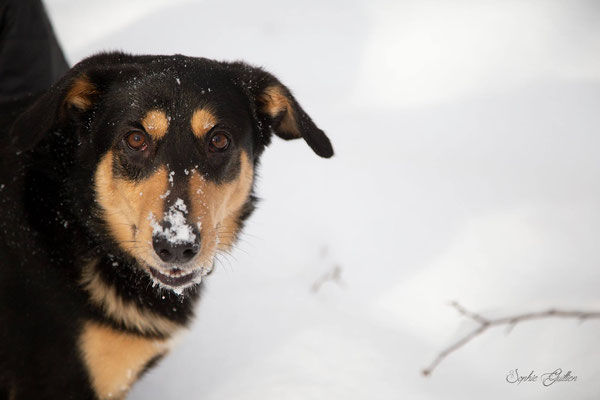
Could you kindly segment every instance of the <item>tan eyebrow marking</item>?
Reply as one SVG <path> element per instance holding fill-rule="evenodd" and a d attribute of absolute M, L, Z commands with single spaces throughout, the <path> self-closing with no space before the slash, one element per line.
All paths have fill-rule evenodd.
<path fill-rule="evenodd" d="M 196 137 L 201 138 L 211 129 L 217 124 L 217 119 L 212 112 L 210 108 L 199 108 L 194 111 L 191 120 L 191 127 L 193 132 Z"/>
<path fill-rule="evenodd" d="M 154 139 L 158 140 L 164 137 L 168 129 L 169 125 L 169 119 L 164 111 L 158 110 L 152 110 L 147 113 L 141 122 L 145 129 L 148 134 Z"/>

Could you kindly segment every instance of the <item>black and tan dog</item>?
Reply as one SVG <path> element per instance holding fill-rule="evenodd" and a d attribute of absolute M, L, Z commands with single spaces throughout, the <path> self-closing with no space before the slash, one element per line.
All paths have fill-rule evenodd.
<path fill-rule="evenodd" d="M 303 138 L 318 155 L 328 158 L 334 153 L 329 140 L 298 104 L 288 89 L 269 73 L 242 63 L 227 63 L 181 56 L 133 56 L 120 53 L 107 53 L 88 58 L 71 69 L 57 84 L 37 98 L 2 109 L 0 188 L 0 399 L 96 399 L 123 398 L 140 374 L 168 352 L 173 338 L 189 322 L 201 290 L 200 279 L 211 270 L 215 253 L 228 250 L 254 207 L 253 185 L 258 159 L 274 134 L 285 139 Z"/>

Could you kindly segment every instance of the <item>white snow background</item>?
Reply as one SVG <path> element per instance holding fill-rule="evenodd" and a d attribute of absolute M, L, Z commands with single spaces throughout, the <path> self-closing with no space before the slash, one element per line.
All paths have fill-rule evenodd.
<path fill-rule="evenodd" d="M 446 1 L 287 1 L 47 0 L 47 7 L 71 64 L 100 50 L 120 49 L 135 53 L 174 54 L 244 61 L 265 67 L 291 88 L 307 112 L 331 138 L 337 155 L 329 160 L 319 159 L 303 141 L 286 142 L 276 139 L 264 155 L 257 190 L 263 200 L 247 226 L 237 250 L 207 278 L 194 325 L 175 350 L 133 388 L 131 399 L 593 399 L 600 395 L 600 321 L 548 320 L 518 324 L 508 335 L 503 327 L 490 330 L 445 360 L 428 379 L 419 374 L 437 353 L 476 325 L 447 305 L 454 300 L 489 317 L 556 307 L 600 310 L 600 3 L 596 1 Z M 508 384 L 504 378 L 515 367 L 523 374 L 570 370 L 579 379 L 546 387 L 538 383 Z M 337 267 L 341 273 L 340 281 L 326 281 L 315 294 L 313 284 Z"/>

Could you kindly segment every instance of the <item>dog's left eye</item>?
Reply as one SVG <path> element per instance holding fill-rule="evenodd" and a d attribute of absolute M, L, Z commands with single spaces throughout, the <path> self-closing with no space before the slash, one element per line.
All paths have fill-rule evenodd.
<path fill-rule="evenodd" d="M 124 140 L 129 148 L 136 151 L 143 151 L 148 147 L 144 133 L 138 131 L 134 131 L 129 133 L 125 136 Z"/>

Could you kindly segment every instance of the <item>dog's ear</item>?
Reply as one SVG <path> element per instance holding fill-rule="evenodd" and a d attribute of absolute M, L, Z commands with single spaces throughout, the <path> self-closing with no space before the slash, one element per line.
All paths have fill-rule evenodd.
<path fill-rule="evenodd" d="M 10 130 L 10 144 L 15 151 L 25 151 L 34 147 L 49 131 L 58 129 L 91 109 L 102 92 L 103 83 L 110 74 L 114 71 L 114 67 L 133 62 L 132 56 L 121 53 L 101 53 L 83 60 L 66 73 L 59 81 L 36 99 L 15 121 Z"/>
<path fill-rule="evenodd" d="M 70 71 L 57 83 L 45 92 L 38 98 L 16 119 L 11 128 L 10 135 L 12 147 L 19 151 L 24 151 L 30 149 L 43 138 L 48 131 L 59 128 L 72 115 L 85 112 L 90 109 L 98 93 L 98 89 L 88 76 L 77 67 Z"/>
<path fill-rule="evenodd" d="M 334 154 L 330 140 L 321 129 L 319 129 L 298 103 L 287 87 L 271 74 L 261 69 L 240 62 L 232 64 L 236 75 L 236 81 L 248 92 L 261 125 L 266 125 L 278 136 L 286 140 L 303 138 L 316 154 L 322 157 L 329 158 Z"/>

